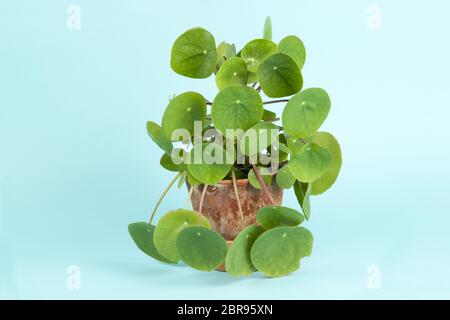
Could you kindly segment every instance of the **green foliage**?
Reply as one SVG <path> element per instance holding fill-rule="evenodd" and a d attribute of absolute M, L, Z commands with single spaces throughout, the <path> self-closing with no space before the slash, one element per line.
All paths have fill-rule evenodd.
<path fill-rule="evenodd" d="M 158 200 L 148 223 L 142 222 L 129 224 L 129 232 L 137 247 L 151 257 L 162 262 L 175 263 L 181 260 L 196 270 L 212 271 L 224 263 L 228 273 L 234 276 L 246 276 L 258 270 L 269 277 L 283 276 L 298 269 L 302 258 L 311 254 L 313 239 L 311 232 L 299 225 L 311 217 L 311 195 L 321 195 L 335 183 L 342 165 L 342 153 L 339 143 L 332 134 L 318 131 L 326 119 L 331 109 L 331 101 L 326 91 L 319 88 L 303 89 L 302 69 L 306 59 L 306 51 L 302 40 L 294 35 L 286 36 L 277 43 L 272 38 L 272 23 L 268 16 L 265 21 L 262 38 L 250 40 L 238 53 L 234 44 L 222 42 L 217 46 L 214 37 L 204 28 L 189 29 L 176 39 L 172 47 L 170 63 L 173 70 L 183 76 L 202 79 L 215 74 L 215 81 L 218 91 L 215 97 L 206 98 L 199 93 L 189 91 L 173 96 L 164 112 L 160 126 L 152 121 L 147 121 L 147 131 L 152 140 L 164 151 L 160 161 L 161 167 L 176 173 Z M 211 228 L 209 221 L 197 212 L 183 209 L 170 211 L 160 218 L 156 228 L 152 223 L 158 208 L 168 191 L 176 184 L 181 189 L 186 183 L 191 196 L 197 199 L 199 190 L 205 190 L 204 184 L 221 187 L 220 181 L 231 179 L 248 179 L 251 186 L 262 191 L 248 190 L 252 195 L 258 197 L 267 191 L 264 184 L 273 188 L 293 189 L 302 212 L 275 204 L 261 208 L 256 215 L 257 225 L 243 226 L 229 249 L 224 238 Z M 256 165 L 265 183 L 260 185 L 254 170 Z M 212 192 L 202 193 L 202 197 L 214 197 Z M 287 98 L 263 101 L 264 95 L 270 98 Z M 181 129 L 175 136 L 173 131 Z M 191 188 L 199 185 L 197 191 Z"/>
<path fill-rule="evenodd" d="M 190 159 L 189 163 L 187 165 L 189 172 L 194 178 L 203 183 L 213 185 L 222 180 L 228 173 L 233 165 L 234 161 L 233 156 L 229 153 L 220 145 L 213 143 L 210 144 L 206 143 L 199 145 L 195 145 L 189 155 Z"/>
<path fill-rule="evenodd" d="M 149 256 L 159 261 L 167 263 L 173 263 L 173 262 L 163 257 L 157 250 L 154 244 L 153 240 L 154 232 L 156 227 L 155 226 L 145 222 L 137 222 L 129 225 L 128 228 L 129 233 L 138 248 L 143 252 Z"/>
<path fill-rule="evenodd" d="M 331 155 L 331 161 L 327 171 L 323 174 L 320 178 L 313 182 L 312 187 L 312 195 L 318 195 L 323 193 L 329 189 L 333 185 L 337 178 L 339 174 L 342 164 L 342 158 L 341 149 L 339 144 L 335 137 L 331 134 L 327 132 L 318 132 L 311 137 L 311 142 L 315 143 L 328 151 Z"/>
<path fill-rule="evenodd" d="M 199 226 L 192 227 L 188 227 L 181 231 L 176 240 L 176 247 L 181 260 L 193 268 L 202 271 L 212 271 L 221 265 L 224 261 L 227 254 L 227 243 L 221 235 L 210 229 Z"/>
<path fill-rule="evenodd" d="M 291 158 L 288 165 L 290 171 L 295 178 L 303 182 L 309 183 L 315 181 L 321 177 L 327 170 L 331 162 L 331 154 L 325 149 L 314 143 L 308 143 L 302 147 L 299 153 Z"/>
<path fill-rule="evenodd" d="M 282 114 L 282 121 L 285 132 L 290 135 L 297 138 L 307 137 L 315 133 L 323 123 L 328 115 L 331 103 L 328 95 L 325 90 L 318 88 L 311 88 L 302 91 L 290 99 L 285 108 Z"/>
<path fill-rule="evenodd" d="M 162 122 L 162 127 L 165 133 L 165 136 L 173 141 L 179 141 L 180 137 L 172 137 L 173 131 L 180 129 L 186 129 L 192 137 L 194 133 L 194 121 L 204 121 L 206 114 L 206 101 L 203 96 L 195 92 L 186 92 L 177 96 L 170 101 L 163 115 Z"/>
<path fill-rule="evenodd" d="M 310 197 L 313 185 L 310 183 L 303 183 L 297 180 L 294 184 L 294 189 L 295 195 L 300 206 L 306 219 L 309 220 L 311 214 L 310 207 Z"/>
<path fill-rule="evenodd" d="M 256 219 L 259 224 L 266 229 L 270 229 L 275 227 L 286 226 L 297 226 L 303 222 L 305 218 L 297 211 L 293 209 L 287 207 L 277 206 L 268 206 L 262 208 L 257 212 Z"/>
<path fill-rule="evenodd" d="M 210 229 L 210 225 L 207 219 L 199 215 L 197 212 L 183 209 L 176 209 L 178 210 L 171 211 L 165 214 L 158 222 L 153 238 L 154 244 L 158 252 L 166 259 L 173 262 L 177 262 L 181 259 L 176 247 L 176 241 L 180 232 L 184 229 L 191 226 L 202 226 Z"/>
<path fill-rule="evenodd" d="M 169 154 L 172 150 L 173 146 L 171 141 L 166 136 L 163 130 L 159 125 L 154 122 L 148 120 L 147 125 L 147 132 L 151 139 L 164 151 Z"/>
<path fill-rule="evenodd" d="M 288 166 L 284 166 L 277 172 L 276 179 L 276 184 L 281 188 L 285 189 L 289 189 L 293 186 L 296 179 L 292 174 L 289 169 Z"/>
<path fill-rule="evenodd" d="M 229 86 L 219 92 L 215 98 L 211 110 L 212 119 L 216 128 L 224 134 L 226 133 L 226 129 L 239 129 L 246 130 L 257 123 L 262 120 L 263 111 L 262 100 L 259 94 L 253 89 L 249 87 L 239 86 Z"/>
<path fill-rule="evenodd" d="M 244 61 L 239 57 L 232 57 L 225 62 L 219 70 L 216 76 L 216 84 L 219 90 L 221 90 L 228 86 L 233 85 L 245 85 L 247 82 L 248 73 L 246 65 Z"/>
<path fill-rule="evenodd" d="M 277 45 L 270 40 L 264 39 L 256 39 L 251 41 L 245 45 L 241 52 L 241 58 L 246 62 L 249 72 L 258 72 L 258 69 L 261 63 L 269 57 L 277 52 Z"/>
<path fill-rule="evenodd" d="M 291 57 L 296 63 L 300 70 L 303 68 L 306 58 L 306 51 L 303 43 L 296 35 L 291 35 L 284 38 L 279 42 L 278 47 L 279 52 L 283 53 Z"/>
<path fill-rule="evenodd" d="M 311 254 L 313 239 L 312 234 L 306 229 L 302 227 L 291 227 L 279 227 L 273 228 L 265 232 L 255 241 L 251 251 L 251 260 L 256 269 L 270 277 L 277 277 L 289 274 L 297 270 L 300 266 L 300 259 Z"/>
<path fill-rule="evenodd" d="M 272 24 L 271 19 L 268 15 L 265 20 L 263 32 L 263 38 L 268 40 L 272 40 Z"/>
<path fill-rule="evenodd" d="M 255 225 L 250 225 L 241 231 L 238 235 L 234 240 L 232 245 L 228 251 L 226 258 L 225 268 L 227 272 L 234 276 L 244 276 L 249 275 L 255 271 L 256 269 L 251 261 L 250 255 L 251 249 L 255 240 L 262 234 L 264 230 L 260 227 Z"/>
<path fill-rule="evenodd" d="M 260 66 L 258 74 L 261 87 L 264 93 L 269 97 L 274 98 L 288 96 L 294 94 L 300 91 L 303 85 L 303 79 L 299 68 L 293 59 L 287 55 L 282 53 L 277 53 L 264 60 Z"/>
<path fill-rule="evenodd" d="M 279 127 L 271 123 L 258 123 L 251 127 L 243 136 L 240 141 L 240 149 L 244 155 L 251 156 L 259 153 L 264 150 L 273 143 L 278 136 Z"/>
<path fill-rule="evenodd" d="M 207 78 L 214 72 L 217 60 L 217 51 L 214 37 L 206 30 L 202 28 L 192 28 L 178 37 L 173 45 L 171 55 L 171 66 L 174 71 L 181 75 L 193 78 Z"/>

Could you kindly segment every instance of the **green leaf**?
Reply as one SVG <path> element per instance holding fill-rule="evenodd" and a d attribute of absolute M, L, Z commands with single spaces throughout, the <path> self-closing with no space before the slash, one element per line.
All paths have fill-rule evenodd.
<path fill-rule="evenodd" d="M 317 132 L 311 137 L 311 142 L 315 143 L 324 148 L 331 154 L 331 162 L 327 170 L 320 178 L 313 182 L 311 195 L 318 195 L 323 193 L 329 189 L 333 185 L 337 178 L 339 174 L 342 164 L 342 156 L 341 149 L 339 143 L 333 135 L 329 133 L 325 132 Z"/>
<path fill-rule="evenodd" d="M 239 86 L 228 86 L 217 94 L 212 105 L 211 113 L 213 122 L 216 128 L 225 136 L 226 129 L 239 129 L 246 130 L 255 124 L 261 121 L 263 113 L 262 99 L 261 98 L 257 91 L 249 87 Z"/>
<path fill-rule="evenodd" d="M 202 271 L 212 271 L 221 265 L 224 261 L 228 250 L 227 243 L 221 235 L 210 229 L 198 226 L 185 229 L 181 231 L 177 239 L 176 244 L 177 250 L 182 260 L 188 265 L 195 269 Z"/>
<path fill-rule="evenodd" d="M 190 172 L 188 170 L 187 179 L 187 180 L 190 186 L 196 186 L 202 184 L 202 182 L 193 177 L 192 174 L 188 173 Z"/>
<path fill-rule="evenodd" d="M 276 227 L 265 232 L 255 241 L 251 251 L 251 261 L 257 270 L 270 277 L 277 277 L 286 275 L 297 270 L 300 266 L 300 259 L 306 256 L 310 256 L 313 242 L 313 236 L 308 230 L 302 227 Z"/>
<path fill-rule="evenodd" d="M 226 176 L 234 163 L 234 156 L 226 151 L 223 147 L 215 143 L 202 143 L 204 144 L 194 146 L 190 153 L 187 165 L 190 174 L 196 179 L 206 184 L 212 185 L 216 184 Z"/>
<path fill-rule="evenodd" d="M 172 142 L 164 135 L 164 131 L 163 130 L 159 125 L 154 122 L 150 121 L 148 121 L 146 126 L 148 134 L 153 141 L 163 150 L 167 153 L 170 154 L 171 151 L 173 147 Z"/>
<path fill-rule="evenodd" d="M 248 174 L 248 179 L 250 184 L 255 188 L 259 190 L 263 189 L 262 188 L 258 179 L 257 178 L 255 173 L 253 169 L 251 169 Z M 260 174 L 267 185 L 270 185 L 272 180 L 272 176 L 269 172 L 268 168 L 263 167 L 259 167 Z"/>
<path fill-rule="evenodd" d="M 278 45 L 279 52 L 283 53 L 291 57 L 295 61 L 301 71 L 303 67 L 305 62 L 306 56 L 306 51 L 303 43 L 298 37 L 294 35 L 290 35 L 282 39 Z"/>
<path fill-rule="evenodd" d="M 258 210 L 256 217 L 257 222 L 264 228 L 267 229 L 284 226 L 297 226 L 301 224 L 305 219 L 303 215 L 299 212 L 293 209 L 287 207 L 279 206 L 268 206 L 262 208 Z"/>
<path fill-rule="evenodd" d="M 241 231 L 234 240 L 227 254 L 225 264 L 225 268 L 228 273 L 234 276 L 246 276 L 252 274 L 256 270 L 251 261 L 250 255 L 251 249 L 255 240 L 261 235 L 264 230 L 262 228 L 255 225 L 250 225 Z"/>
<path fill-rule="evenodd" d="M 305 144 L 300 138 L 295 138 L 291 136 L 290 135 L 287 139 L 287 145 L 291 152 L 294 156 L 299 154 Z"/>
<path fill-rule="evenodd" d="M 257 72 L 251 72 L 249 71 L 248 73 L 247 84 L 252 84 L 258 81 L 258 79 Z"/>
<path fill-rule="evenodd" d="M 180 137 L 172 137 L 173 132 L 178 129 L 186 129 L 192 137 L 194 133 L 194 121 L 204 121 L 207 111 L 205 98 L 201 95 L 195 92 L 185 92 L 172 99 L 164 112 L 162 120 L 162 127 L 165 133 L 166 137 L 174 141 L 180 141 Z"/>
<path fill-rule="evenodd" d="M 309 143 L 302 147 L 301 151 L 296 155 L 291 158 L 288 165 L 290 171 L 295 178 L 303 182 L 308 183 L 313 182 L 322 176 L 327 170 L 331 162 L 331 154 L 325 149 L 314 143 Z"/>
<path fill-rule="evenodd" d="M 276 183 L 280 188 L 287 189 L 291 188 L 296 180 L 296 179 L 289 170 L 288 166 L 286 165 L 279 169 L 279 170 L 276 176 Z"/>
<path fill-rule="evenodd" d="M 229 44 L 223 41 L 218 45 L 217 50 L 217 64 L 219 68 L 223 65 L 223 63 L 232 57 L 236 56 L 236 48 L 234 44 Z"/>
<path fill-rule="evenodd" d="M 303 85 L 303 79 L 299 68 L 293 59 L 282 53 L 277 53 L 264 60 L 259 67 L 258 76 L 261 87 L 263 91 L 268 97 L 274 97 L 272 98 L 288 96 L 296 93 L 300 91 Z"/>
<path fill-rule="evenodd" d="M 247 81 L 247 68 L 245 62 L 241 58 L 237 57 L 232 57 L 225 62 L 219 70 L 216 76 L 216 84 L 219 90 L 221 90 L 228 86 L 233 85 L 246 85 Z"/>
<path fill-rule="evenodd" d="M 279 127 L 271 123 L 257 123 L 245 132 L 245 134 L 241 137 L 239 145 L 240 145 L 240 149 L 244 155 L 251 156 L 259 153 L 264 150 L 274 142 L 278 138 Z"/>
<path fill-rule="evenodd" d="M 263 115 L 262 120 L 265 122 L 275 121 L 277 118 L 277 114 L 274 112 L 270 111 L 266 109 L 263 109 Z"/>
<path fill-rule="evenodd" d="M 145 222 L 137 222 L 129 225 L 128 228 L 129 233 L 138 248 L 143 252 L 149 256 L 159 261 L 167 263 L 173 263 L 173 262 L 165 258 L 159 253 L 154 245 L 153 241 L 153 237 L 155 229 L 155 226 Z"/>
<path fill-rule="evenodd" d="M 179 172 L 185 170 L 186 168 L 185 164 L 184 163 L 176 164 L 173 161 L 170 154 L 164 153 L 161 158 L 160 161 L 160 165 L 167 170 L 175 172 Z M 174 151 L 183 152 L 185 152 L 181 149 L 175 148 Z"/>
<path fill-rule="evenodd" d="M 178 262 L 180 259 L 176 246 L 176 241 L 179 234 L 183 229 L 192 226 L 201 226 L 211 228 L 208 220 L 194 211 L 179 209 L 172 211 L 170 211 L 163 216 L 158 222 L 153 239 L 155 247 L 162 256 L 171 261 Z"/>
<path fill-rule="evenodd" d="M 318 130 L 325 120 L 329 113 L 331 104 L 329 96 L 323 89 L 317 88 L 309 88 L 295 95 L 286 105 L 282 114 L 282 122 L 285 132 L 290 135 L 297 138 L 310 136 Z"/>
<path fill-rule="evenodd" d="M 272 40 L 272 24 L 271 19 L 268 15 L 265 20 L 263 32 L 263 38 L 268 40 Z"/>
<path fill-rule="evenodd" d="M 187 176 L 187 171 L 183 171 L 179 177 L 178 179 L 177 188 L 180 189 L 184 184 L 186 180 Z"/>
<path fill-rule="evenodd" d="M 249 71 L 253 72 L 257 72 L 260 65 L 264 60 L 273 54 L 277 53 L 277 45 L 273 42 L 269 40 L 265 39 L 256 39 L 249 42 L 245 45 L 241 51 L 241 56 L 247 65 Z"/>
<path fill-rule="evenodd" d="M 217 54 L 215 40 L 213 36 L 206 30 L 202 28 L 192 28 L 183 33 L 182 35 L 177 38 L 173 45 L 171 53 L 171 66 L 174 71 L 181 75 L 193 78 L 207 78 L 214 72 L 217 60 Z"/>
<path fill-rule="evenodd" d="M 310 197 L 312 189 L 312 185 L 310 182 L 309 184 L 300 182 L 301 181 L 296 181 L 294 185 L 294 191 L 298 202 L 307 220 L 309 220 L 310 216 L 311 216 L 310 201 Z"/>

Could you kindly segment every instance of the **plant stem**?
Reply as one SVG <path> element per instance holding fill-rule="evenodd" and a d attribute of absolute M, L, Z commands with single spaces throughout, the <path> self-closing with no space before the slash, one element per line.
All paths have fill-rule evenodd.
<path fill-rule="evenodd" d="M 151 216 L 149 220 L 150 225 L 151 224 L 155 215 L 156 212 L 162 201 L 170 189 L 182 173 L 183 172 L 179 172 L 170 182 L 159 198 L 151 214 Z"/>
<path fill-rule="evenodd" d="M 185 203 L 185 208 L 188 209 L 189 207 L 190 200 L 191 200 L 194 188 L 195 187 L 191 186 L 190 185 L 189 190 L 188 196 Z"/>
<path fill-rule="evenodd" d="M 256 165 L 252 163 L 252 166 L 256 176 L 263 190 L 268 198 L 271 205 L 275 205 L 275 202 L 270 192 L 268 187 L 260 173 L 259 169 Z"/>
<path fill-rule="evenodd" d="M 240 218 L 241 225 L 245 224 L 244 223 L 244 218 L 241 204 L 237 188 L 236 178 L 235 174 L 235 170 L 234 167 L 232 167 L 231 172 L 232 174 L 233 186 L 236 197 Z"/>
<path fill-rule="evenodd" d="M 264 105 L 269 104 L 280 103 L 285 102 L 289 102 L 289 99 L 277 99 L 279 100 L 275 100 L 263 102 Z"/>
<path fill-rule="evenodd" d="M 199 205 L 199 209 L 198 211 L 200 216 L 202 216 L 202 212 L 204 199 L 206 193 L 207 187 L 208 189 L 208 184 L 205 184 L 203 189 L 202 192 Z"/>

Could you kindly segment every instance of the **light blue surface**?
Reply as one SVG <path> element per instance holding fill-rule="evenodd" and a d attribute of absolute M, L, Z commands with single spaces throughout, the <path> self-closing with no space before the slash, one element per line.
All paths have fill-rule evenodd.
<path fill-rule="evenodd" d="M 0 297 L 5 298 L 297 298 L 450 298 L 450 191 L 449 104 L 450 44 L 448 40 L 450 1 L 282 1 L 105 1 L 14 1 L 0 2 L 0 206 Z M 259 275 L 244 279 L 234 279 L 223 273 L 201 273 L 182 266 L 171 267 L 152 261 L 136 249 L 127 232 L 128 223 L 146 219 L 154 203 L 171 175 L 158 166 L 160 151 L 146 135 L 145 124 L 148 119 L 159 121 L 170 95 L 193 89 L 212 99 L 216 91 L 213 79 L 195 80 L 178 76 L 169 67 L 170 48 L 175 38 L 189 27 L 203 26 L 213 33 L 217 41 L 234 41 L 239 48 L 248 40 L 260 36 L 265 15 L 272 15 L 276 41 L 289 34 L 297 34 L 304 40 L 308 55 L 304 71 L 305 87 L 320 86 L 328 91 L 332 99 L 332 110 L 323 129 L 333 132 L 342 143 L 344 163 L 339 181 L 326 195 L 313 199 L 313 216 L 307 227 L 316 235 L 313 257 L 304 260 L 301 271 L 285 278 L 266 279 Z M 73 32 L 66 27 L 67 6 L 73 3 L 81 7 L 81 29 Z M 81 272 L 81 289 L 68 291 L 66 270 L 69 265 L 79 265 Z M 186 191 L 174 189 L 161 207 L 161 212 L 184 205 Z M 368 6 L 373 3 L 381 8 L 381 28 L 375 31 L 367 27 Z M 367 286 L 367 267 L 377 265 L 381 272 L 381 288 L 373 290 Z M 285 205 L 296 207 L 294 196 L 290 193 L 285 196 Z"/>

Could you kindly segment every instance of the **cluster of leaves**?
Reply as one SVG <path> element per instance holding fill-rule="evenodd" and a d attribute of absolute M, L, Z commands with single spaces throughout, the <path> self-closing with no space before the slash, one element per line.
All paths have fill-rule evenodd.
<path fill-rule="evenodd" d="M 311 254 L 313 238 L 312 234 L 306 229 L 298 226 L 306 219 L 301 213 L 289 208 L 278 206 L 269 206 L 260 209 L 257 214 L 257 225 L 251 225 L 242 230 L 229 249 L 224 238 L 218 233 L 212 230 L 208 220 L 197 212 L 183 209 L 176 210 L 169 212 L 160 219 L 156 227 L 148 223 L 142 222 L 134 223 L 129 225 L 129 231 L 133 239 L 139 248 L 148 255 L 162 262 L 169 263 L 176 263 L 181 260 L 193 268 L 202 271 L 213 271 L 225 262 L 225 270 L 233 276 L 246 276 L 258 270 L 271 278 L 288 274 L 298 269 L 300 265 L 300 259 Z"/>
<path fill-rule="evenodd" d="M 320 88 L 303 89 L 302 69 L 306 58 L 306 52 L 303 43 L 297 36 L 291 35 L 284 38 L 278 43 L 273 42 L 270 20 L 266 20 L 263 37 L 249 42 L 238 52 L 235 45 L 223 42 L 217 46 L 214 37 L 204 28 L 191 28 L 177 38 L 172 47 L 170 64 L 173 70 L 183 76 L 201 79 L 215 74 L 215 81 L 219 92 L 211 102 L 198 92 L 184 92 L 171 99 L 163 115 L 161 126 L 151 120 L 147 124 L 147 132 L 152 139 L 164 152 L 159 163 L 166 169 L 177 173 L 179 187 L 187 181 L 189 185 L 214 185 L 224 179 L 247 178 L 254 187 L 260 189 L 273 181 L 282 189 L 293 189 L 303 213 L 287 208 L 274 206 L 261 209 L 257 214 L 258 225 L 249 226 L 240 233 L 229 250 L 223 237 L 211 229 L 208 221 L 196 212 L 182 209 L 169 212 L 159 220 L 158 226 L 142 222 L 130 225 L 130 232 L 139 248 L 154 258 L 161 261 L 174 263 L 181 259 L 187 264 L 199 270 L 213 270 L 226 260 L 226 268 L 231 274 L 242 275 L 258 270 L 270 276 L 280 276 L 298 269 L 300 258 L 310 255 L 312 244 L 312 235 L 308 230 L 297 226 L 305 219 L 310 219 L 310 196 L 322 194 L 332 186 L 337 178 L 342 164 L 341 150 L 338 142 L 331 133 L 318 131 L 329 114 L 331 103 L 327 92 Z M 241 130 L 245 134 L 251 130 L 265 132 L 274 128 L 278 134 L 270 135 L 259 144 L 255 154 L 250 154 L 245 144 L 246 139 L 234 139 L 234 148 L 228 148 L 215 139 L 228 129 Z M 246 157 L 244 164 L 236 162 L 196 163 L 192 161 L 174 162 L 172 155 L 177 154 L 183 159 L 191 159 L 206 151 L 210 154 L 219 153 L 235 156 L 236 150 L 240 150 Z M 266 110 L 265 105 L 274 103 L 285 103 L 281 117 L 281 126 L 276 113 Z M 275 148 L 279 155 L 275 163 L 261 163 L 262 156 L 275 152 Z M 269 98 L 290 98 L 263 102 L 261 91 Z M 188 137 L 173 135 L 179 128 L 188 133 Z M 211 137 L 203 137 L 206 130 L 216 130 Z M 180 142 L 192 148 L 179 148 L 175 147 Z M 202 124 L 198 134 L 194 125 L 199 122 Z M 279 170 L 274 174 L 270 169 L 275 165 Z"/>

